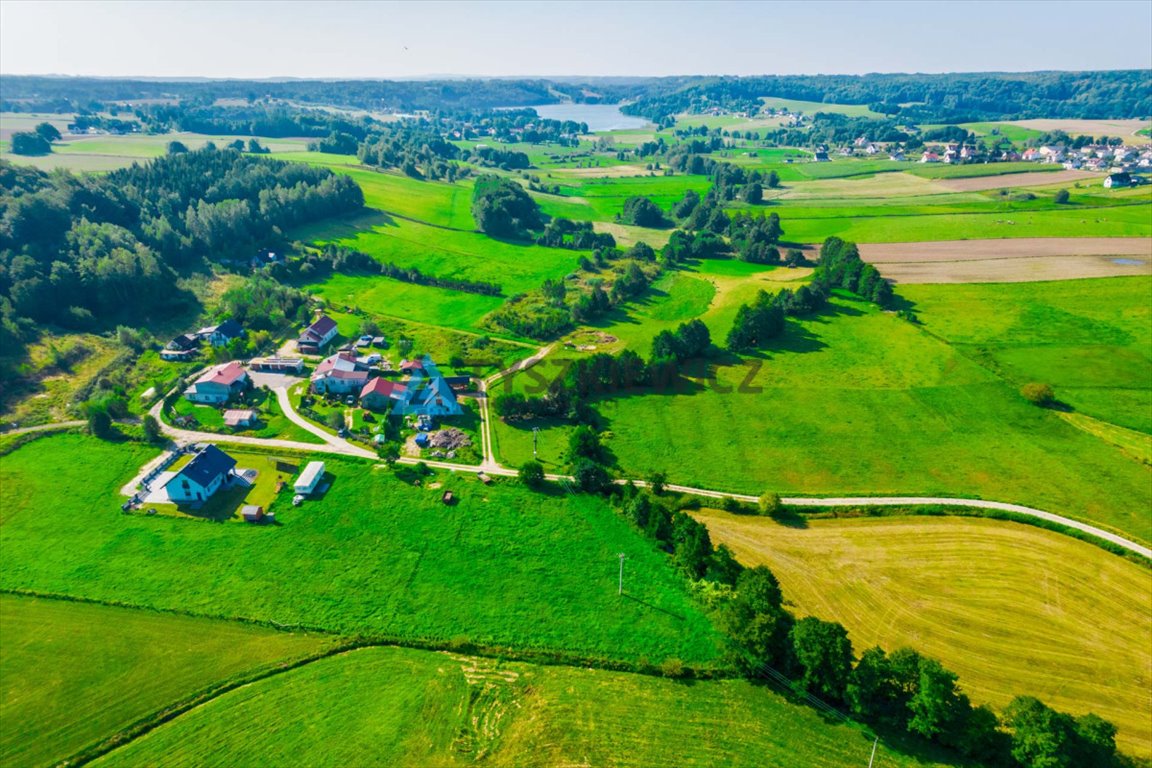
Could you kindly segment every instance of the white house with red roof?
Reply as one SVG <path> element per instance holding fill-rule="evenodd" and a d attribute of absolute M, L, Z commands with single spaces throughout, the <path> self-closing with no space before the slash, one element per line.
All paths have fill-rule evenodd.
<path fill-rule="evenodd" d="M 248 374 L 238 362 L 230 362 L 212 367 L 198 378 L 184 393 L 184 397 L 191 402 L 209 404 L 224 404 L 235 396 L 244 392 L 251 384 Z"/>
<path fill-rule="evenodd" d="M 377 411 L 386 410 L 391 403 L 402 402 L 407 388 L 405 384 L 394 380 L 378 377 L 369 380 L 362 389 L 360 393 L 360 402 L 363 407 Z"/>
<path fill-rule="evenodd" d="M 338 330 L 337 323 L 326 315 L 321 314 L 310 326 L 303 331 L 297 341 L 297 348 L 301 353 L 310 354 L 318 354 L 324 346 L 337 336 Z"/>
<path fill-rule="evenodd" d="M 340 352 L 323 360 L 317 367 L 310 378 L 313 391 L 320 394 L 336 394 L 341 395 L 360 391 L 368 381 L 369 375 L 367 367 L 357 361 L 355 355 L 349 352 Z"/>

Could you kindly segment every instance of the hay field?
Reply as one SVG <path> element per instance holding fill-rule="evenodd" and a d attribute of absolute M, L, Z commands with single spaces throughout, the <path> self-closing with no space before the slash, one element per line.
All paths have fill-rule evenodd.
<path fill-rule="evenodd" d="M 786 597 L 798 613 L 845 623 L 857 652 L 877 644 L 889 649 L 908 645 L 938 659 L 958 673 L 962 687 L 976 701 L 1003 708 L 1014 695 L 1033 694 L 1059 709 L 1079 714 L 1092 711 L 1119 725 L 1119 744 L 1126 751 L 1148 758 L 1152 749 L 1152 572 L 1088 544 L 1053 532 L 1013 523 L 973 518 L 875 518 L 810 521 L 807 528 L 784 527 L 769 519 L 705 510 L 699 514 L 715 541 L 726 543 L 744 564 L 767 564 L 779 577 Z"/>
<path fill-rule="evenodd" d="M 1123 138 L 1125 144 L 1132 145 L 1148 144 L 1148 137 L 1138 135 L 1138 131 L 1151 127 L 1149 121 L 1137 119 L 1114 119 L 1102 120 L 1066 118 L 1054 119 L 1041 118 L 1006 122 L 1005 125 L 1019 126 L 1044 132 L 1060 130 L 1072 136 L 1085 135 L 1097 136 L 1105 135 Z"/>
<path fill-rule="evenodd" d="M 1037 186 L 1066 183 L 1088 183 L 1101 180 L 1106 174 L 1088 171 L 1070 170 L 1044 172 L 1041 171 L 990 176 L 947 179 L 941 179 L 936 182 L 938 186 L 955 191 L 981 191 L 998 189 Z"/>

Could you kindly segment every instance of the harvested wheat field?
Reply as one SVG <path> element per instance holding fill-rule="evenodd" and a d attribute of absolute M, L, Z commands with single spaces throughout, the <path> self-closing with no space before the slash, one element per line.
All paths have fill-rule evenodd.
<path fill-rule="evenodd" d="M 1107 119 L 1103 120 L 1091 119 L 1059 118 L 1057 119 L 1042 118 L 1004 122 L 1007 125 L 1014 125 L 1047 132 L 1061 130 L 1072 136 L 1084 135 L 1097 136 L 1105 135 L 1122 138 L 1126 144 L 1137 145 L 1148 143 L 1148 137 L 1137 134 L 1137 131 L 1150 127 L 1150 121 L 1137 119 Z"/>
<path fill-rule="evenodd" d="M 1050 185 L 1054 184 L 1096 181 L 1103 177 L 1103 173 L 1073 170 L 1047 172 L 1033 172 L 955 179 L 944 179 L 933 181 L 934 185 L 951 191 L 964 192 L 984 191 L 998 189 Z"/>
<path fill-rule="evenodd" d="M 640 165 L 622 164 L 624 165 L 601 166 L 582 168 L 556 168 L 549 171 L 556 176 L 569 176 L 581 178 L 623 178 L 649 175 L 651 171 Z"/>
<path fill-rule="evenodd" d="M 921 242 L 859 245 L 862 257 L 879 268 L 884 276 L 898 283 L 953 283 L 1024 282 L 1152 274 L 1152 241 L 1145 238 L 1022 238 L 1016 239 Z"/>
<path fill-rule="evenodd" d="M 780 580 L 786 599 L 797 614 L 841 621 L 847 628 L 857 653 L 876 644 L 890 650 L 906 645 L 938 659 L 958 673 L 960 685 L 975 701 L 1003 708 L 1016 694 L 1034 695 L 1059 709 L 1079 714 L 1093 711 L 1119 726 L 1118 741 L 1124 751 L 1147 758 L 1152 750 L 1152 572 L 1094 546 L 1054 532 L 1010 522 L 973 518 L 901 517 L 811 520 L 806 528 L 787 527 L 767 518 L 704 510 L 696 516 L 708 526 L 713 541 L 726 544 L 745 565 L 768 565 Z"/>

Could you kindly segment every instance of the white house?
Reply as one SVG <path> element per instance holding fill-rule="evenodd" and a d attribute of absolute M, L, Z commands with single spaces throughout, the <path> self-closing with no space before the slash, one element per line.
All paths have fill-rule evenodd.
<path fill-rule="evenodd" d="M 314 491 L 323 478 L 325 471 L 325 464 L 321 461 L 313 461 L 308 463 L 302 473 L 294 482 L 294 493 L 301 495 L 308 495 Z"/>
<path fill-rule="evenodd" d="M 233 397 L 243 392 L 251 384 L 247 373 L 239 363 L 231 362 L 215 366 L 207 371 L 190 386 L 184 393 L 185 398 L 192 402 L 208 404 L 222 404 L 227 402 Z"/>
<path fill-rule="evenodd" d="M 203 449 L 186 465 L 182 468 L 165 484 L 164 488 L 170 500 L 176 503 L 198 503 L 206 501 L 228 481 L 236 464 L 236 460 L 213 445 L 208 445 Z"/>
<path fill-rule="evenodd" d="M 297 341 L 297 347 L 303 353 L 311 354 L 317 353 L 338 334 L 338 328 L 336 322 L 322 313 L 308 328 L 303 331 Z"/>
<path fill-rule="evenodd" d="M 340 352 L 327 358 L 318 365 L 310 378 L 313 391 L 320 394 L 347 394 L 360 391 L 368 381 L 369 375 L 367 367 L 361 364 L 351 352 Z"/>
<path fill-rule="evenodd" d="M 229 319 L 218 325 L 201 328 L 195 335 L 200 339 L 207 340 L 212 346 L 219 347 L 225 346 L 234 339 L 244 336 L 246 332 L 240 324 L 233 320 Z"/>

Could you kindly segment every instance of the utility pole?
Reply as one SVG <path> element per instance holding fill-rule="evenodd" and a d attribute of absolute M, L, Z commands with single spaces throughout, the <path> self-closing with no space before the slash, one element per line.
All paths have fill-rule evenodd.
<path fill-rule="evenodd" d="M 538 459 L 537 452 L 537 444 L 539 428 L 534 426 L 532 429 L 533 435 L 533 447 L 534 459 Z"/>
<path fill-rule="evenodd" d="M 878 744 L 878 735 L 875 739 L 872 752 L 869 763 L 869 768 L 872 768 Z"/>
<path fill-rule="evenodd" d="M 619 561 L 619 576 L 618 595 L 622 595 L 623 583 L 623 575 L 624 561 L 626 557 L 624 552 L 618 553 Z"/>

